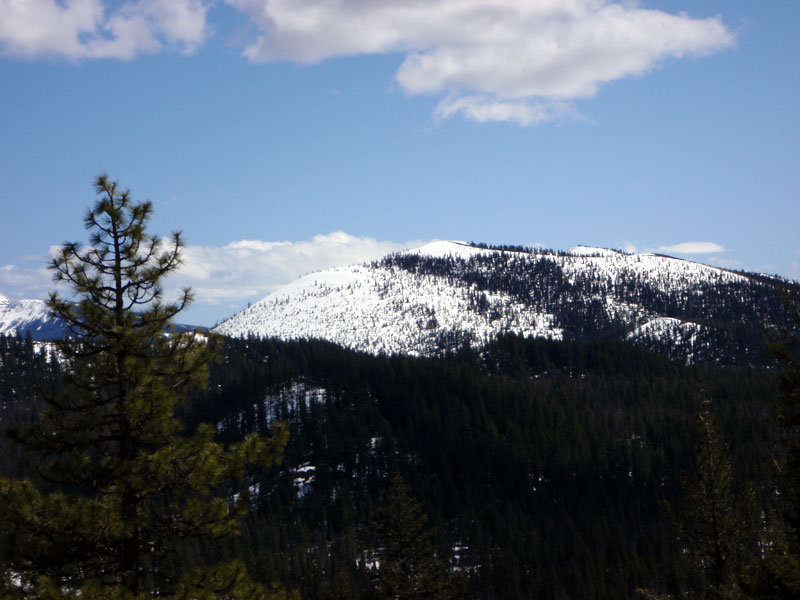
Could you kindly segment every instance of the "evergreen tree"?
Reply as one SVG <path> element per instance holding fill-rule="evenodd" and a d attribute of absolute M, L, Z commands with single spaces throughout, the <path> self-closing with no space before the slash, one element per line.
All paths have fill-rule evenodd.
<path fill-rule="evenodd" d="M 684 486 L 687 491 L 688 506 L 678 514 L 677 520 L 681 536 L 686 543 L 691 566 L 699 581 L 695 597 L 716 600 L 740 597 L 734 576 L 740 571 L 748 528 L 742 515 L 748 504 L 746 499 L 736 499 L 732 491 L 733 477 L 729 449 L 711 410 L 711 402 L 702 391 L 695 413 L 694 435 L 696 470 L 692 478 L 684 477 Z"/>
<path fill-rule="evenodd" d="M 408 486 L 400 475 L 394 475 L 385 504 L 379 511 L 379 519 L 376 525 L 376 531 L 384 546 L 379 554 L 380 560 L 378 575 L 377 598 L 389 600 L 447 600 L 464 596 L 464 582 L 460 577 L 448 578 L 446 565 L 437 558 L 432 542 L 433 532 L 426 528 L 427 517 L 422 513 L 421 505 L 410 496 Z"/>
<path fill-rule="evenodd" d="M 174 233 L 166 246 L 145 231 L 153 210 L 150 202 L 134 203 L 129 192 L 103 174 L 94 183 L 99 198 L 83 219 L 90 233 L 89 246 L 66 242 L 51 265 L 56 280 L 67 284 L 78 299 L 73 303 L 53 292 L 48 303 L 51 312 L 66 323 L 71 335 L 57 343 L 66 375 L 61 392 L 44 396 L 45 407 L 33 426 L 7 430 L 8 437 L 40 456 L 35 479 L 0 479 L 0 526 L 4 565 L 2 598 L 141 598 L 145 597 L 206 598 L 266 598 L 274 595 L 249 579 L 241 562 L 211 566 L 187 565 L 181 554 L 193 540 L 235 535 L 250 501 L 246 488 L 234 496 L 232 486 L 253 468 L 270 466 L 280 459 L 287 431 L 279 425 L 270 439 L 252 434 L 228 448 L 214 441 L 215 427 L 203 424 L 190 433 L 175 415 L 190 388 L 204 384 L 215 340 L 197 332 L 178 333 L 170 329 L 173 318 L 193 300 L 187 288 L 174 303 L 163 301 L 162 280 L 180 266 L 183 243 L 180 233 Z"/>
<path fill-rule="evenodd" d="M 691 477 L 684 473 L 681 481 L 686 495 L 685 504 L 679 508 L 667 506 L 677 524 L 689 569 L 690 581 L 688 597 L 706 600 L 732 600 L 745 597 L 739 585 L 739 579 L 748 529 L 744 515 L 749 502 L 740 498 L 738 507 L 732 490 L 733 476 L 729 449 L 711 408 L 711 401 L 702 390 L 695 407 L 694 430 L 695 471 Z M 672 596 L 638 588 L 638 596 L 647 600 L 670 600 Z"/>
<path fill-rule="evenodd" d="M 767 344 L 783 368 L 780 379 L 780 393 L 774 407 L 780 433 L 780 442 L 775 460 L 776 472 L 778 515 L 775 523 L 768 530 L 766 539 L 762 541 L 763 551 L 761 557 L 750 565 L 745 574 L 744 585 L 753 598 L 773 600 L 792 599 L 800 597 L 800 365 L 798 339 L 800 332 L 800 285 L 796 285 L 786 300 L 790 325 L 781 332 L 780 338 Z"/>
<path fill-rule="evenodd" d="M 320 587 L 319 594 L 320 600 L 353 600 L 358 599 L 359 595 L 354 587 L 352 580 L 346 571 L 341 570 L 337 570 L 331 580 L 327 580 L 322 583 Z"/>
<path fill-rule="evenodd" d="M 780 392 L 777 409 L 777 413 L 783 444 L 780 468 L 781 491 L 785 499 L 785 521 L 789 535 L 795 545 L 800 546 L 800 360 L 797 355 L 800 350 L 797 338 L 800 333 L 800 284 L 794 288 L 793 298 L 787 302 L 792 328 L 784 330 L 782 338 L 778 342 L 771 344 L 772 351 L 783 367 L 780 380 Z"/>

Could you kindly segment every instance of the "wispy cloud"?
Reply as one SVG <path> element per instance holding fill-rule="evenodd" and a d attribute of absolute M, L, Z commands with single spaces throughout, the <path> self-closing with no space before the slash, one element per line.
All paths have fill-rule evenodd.
<path fill-rule="evenodd" d="M 720 253 L 725 251 L 724 247 L 716 243 L 708 241 L 691 241 L 670 245 L 666 245 L 656 248 L 657 252 L 684 254 L 707 254 Z"/>
<path fill-rule="evenodd" d="M 434 111 L 438 119 L 460 116 L 477 122 L 504 121 L 526 126 L 573 117 L 579 113 L 572 102 L 593 96 L 605 84 L 627 77 L 645 75 L 668 60 L 710 54 L 734 45 L 734 35 L 719 17 L 701 19 L 644 8 L 636 1 L 590 0 L 337 0 L 225 0 L 226 4 L 246 15 L 254 26 L 255 38 L 245 43 L 243 56 L 255 62 L 287 60 L 309 64 L 334 57 L 394 53 L 404 56 L 395 76 L 400 89 L 409 94 L 431 94 L 444 96 Z M 189 53 L 205 42 L 211 28 L 207 21 L 211 0 L 126 0 L 110 9 L 104 0 L 0 0 L 0 52 L 29 57 L 53 55 L 74 59 L 103 58 L 129 59 L 170 47 Z"/>
<path fill-rule="evenodd" d="M 550 101 L 523 99 L 503 100 L 488 96 L 464 95 L 466 96 L 450 96 L 439 103 L 434 112 L 434 118 L 439 119 L 446 119 L 460 114 L 469 120 L 477 122 L 502 121 L 510 122 L 523 126 L 532 126 L 544 122 L 551 121 L 564 120 L 577 117 L 577 111 L 571 103 L 559 101 Z"/>
<path fill-rule="evenodd" d="M 22 267 L 12 264 L 0 265 L 0 294 L 16 299 L 31 298 L 43 299 L 50 290 L 54 289 L 51 273 L 45 268 Z"/>
<path fill-rule="evenodd" d="M 727 269 L 740 269 L 743 267 L 743 263 L 740 260 L 728 258 L 718 257 L 710 257 L 707 262 L 711 265 Z"/>

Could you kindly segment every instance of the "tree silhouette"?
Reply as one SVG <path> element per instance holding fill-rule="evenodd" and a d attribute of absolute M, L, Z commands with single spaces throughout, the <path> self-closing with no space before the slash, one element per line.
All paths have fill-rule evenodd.
<path fill-rule="evenodd" d="M 422 512 L 421 505 L 410 496 L 408 486 L 400 475 L 394 475 L 385 503 L 379 511 L 379 519 L 376 525 L 376 530 L 385 547 L 379 552 L 380 560 L 378 574 L 377 597 L 388 600 L 446 600 L 463 597 L 464 581 L 459 577 L 448 578 L 446 565 L 437 558 L 432 541 L 434 532 L 426 527 L 427 517 Z"/>
<path fill-rule="evenodd" d="M 789 315 L 789 325 L 781 330 L 778 338 L 767 344 L 782 367 L 780 379 L 780 393 L 773 407 L 777 419 L 780 436 L 775 458 L 778 515 L 762 543 L 763 551 L 759 559 L 754 561 L 746 571 L 744 581 L 748 593 L 754 598 L 773 600 L 800 598 L 800 364 L 798 338 L 800 331 L 800 285 L 796 285 L 784 296 Z"/>
<path fill-rule="evenodd" d="M 744 515 L 749 499 L 735 496 L 733 492 L 733 475 L 729 449 L 711 408 L 711 401 L 702 390 L 695 410 L 694 437 L 696 471 L 692 477 L 684 476 L 688 504 L 684 510 L 679 512 L 677 520 L 681 535 L 687 546 L 689 560 L 694 571 L 699 577 L 699 589 L 694 592 L 698 598 L 721 599 L 739 597 L 735 576 L 741 569 L 748 527 Z"/>

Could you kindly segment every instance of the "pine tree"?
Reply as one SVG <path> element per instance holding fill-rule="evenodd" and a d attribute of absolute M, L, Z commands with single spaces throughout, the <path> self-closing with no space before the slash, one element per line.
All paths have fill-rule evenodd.
<path fill-rule="evenodd" d="M 51 312 L 67 324 L 71 335 L 57 343 L 66 375 L 62 391 L 45 397 L 45 408 L 31 427 L 8 430 L 6 435 L 40 457 L 35 479 L 0 479 L 0 526 L 4 564 L 2 597 L 36 598 L 256 598 L 274 597 L 261 586 L 250 581 L 241 562 L 210 566 L 184 565 L 180 555 L 187 541 L 235 535 L 250 501 L 246 488 L 236 497 L 231 487 L 250 470 L 278 462 L 288 434 L 278 425 L 270 439 L 251 435 L 228 448 L 214 441 L 215 428 L 202 424 L 190 433 L 175 415 L 190 388 L 203 385 L 214 353 L 214 338 L 197 332 L 178 333 L 170 328 L 173 318 L 193 300 L 190 290 L 184 289 L 175 303 L 163 300 L 162 280 L 180 266 L 183 241 L 178 231 L 165 243 L 145 231 L 153 210 L 150 202 L 134 203 L 129 192 L 103 174 L 94 181 L 98 199 L 83 220 L 90 233 L 89 246 L 66 242 L 50 266 L 57 281 L 67 284 L 78 301 L 74 303 L 53 292 L 48 303 Z"/>
<path fill-rule="evenodd" d="M 319 590 L 319 594 L 320 600 L 354 600 L 360 597 L 354 586 L 351 576 L 345 571 L 340 569 L 336 571 L 331 580 L 327 580 L 322 583 Z"/>
<path fill-rule="evenodd" d="M 457 576 L 448 578 L 446 565 L 437 558 L 432 541 L 434 532 L 426 527 L 427 518 L 422 511 L 420 504 L 410 496 L 408 486 L 400 475 L 394 475 L 385 504 L 379 511 L 379 519 L 376 525 L 376 531 L 384 546 L 379 554 L 380 560 L 378 574 L 377 597 L 388 600 L 448 600 L 464 596 L 465 580 Z"/>
<path fill-rule="evenodd" d="M 777 401 L 773 407 L 780 433 L 780 441 L 775 458 L 778 515 L 762 543 L 763 550 L 760 557 L 749 566 L 744 575 L 744 586 L 751 597 L 771 600 L 794 599 L 800 597 L 800 364 L 798 338 L 800 334 L 800 285 L 795 285 L 791 294 L 784 299 L 788 310 L 789 326 L 767 345 L 783 368 L 780 378 L 780 392 Z"/>
<path fill-rule="evenodd" d="M 796 285 L 792 298 L 786 301 L 792 327 L 783 331 L 782 338 L 769 346 L 783 367 L 780 379 L 780 392 L 777 409 L 777 414 L 783 442 L 783 452 L 780 458 L 780 477 L 782 493 L 785 499 L 785 520 L 788 532 L 795 545 L 800 546 L 800 365 L 798 337 L 800 333 L 800 285 Z"/>
<path fill-rule="evenodd" d="M 735 576 L 741 569 L 747 531 L 745 512 L 748 502 L 746 498 L 736 498 L 732 492 L 733 477 L 729 449 L 714 415 L 711 410 L 711 401 L 702 392 L 695 411 L 694 436 L 696 470 L 692 478 L 684 477 L 684 487 L 687 491 L 688 505 L 676 515 L 681 536 L 687 545 L 690 566 L 699 579 L 698 588 L 693 597 L 715 599 L 738 598 L 739 592 Z"/>

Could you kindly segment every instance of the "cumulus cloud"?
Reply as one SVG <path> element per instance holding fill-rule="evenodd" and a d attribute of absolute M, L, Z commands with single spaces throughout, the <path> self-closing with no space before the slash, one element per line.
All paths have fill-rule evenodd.
<path fill-rule="evenodd" d="M 313 236 L 310 240 L 293 242 L 281 241 L 241 240 L 222 246 L 187 246 L 184 253 L 184 266 L 169 280 L 170 291 L 185 286 L 193 287 L 198 305 L 217 305 L 216 314 L 225 318 L 241 308 L 249 301 L 258 300 L 272 291 L 307 273 L 336 266 L 370 261 L 419 243 L 414 241 L 404 244 L 351 235 L 339 230 L 329 234 Z"/>
<path fill-rule="evenodd" d="M 573 111 L 569 101 L 593 96 L 602 85 L 621 78 L 645 74 L 670 59 L 705 55 L 732 46 L 735 38 L 719 17 L 697 19 L 644 8 L 638 3 L 600 0 L 460 0 L 227 0 L 230 5 L 249 14 L 259 29 L 258 38 L 243 51 L 253 61 L 291 60 L 301 62 L 314 62 L 337 56 L 396 52 L 406 55 L 395 76 L 400 87 L 409 94 L 444 93 L 449 96 L 436 108 L 436 115 L 443 119 L 459 114 L 476 121 L 510 121 L 526 126 L 561 118 Z"/>
<path fill-rule="evenodd" d="M 102 0 L 67 0 L 60 2 L 53 0 L 0 0 L 0 53 L 29 57 L 53 55 L 70 59 L 109 58 L 128 60 L 144 53 L 153 53 L 168 45 L 182 52 L 191 52 L 204 42 L 208 33 L 206 18 L 207 6 L 202 0 L 135 0 L 123 2 L 110 11 Z"/>
<path fill-rule="evenodd" d="M 705 241 L 694 241 L 692 242 L 685 242 L 671 245 L 661 246 L 655 249 L 658 252 L 684 254 L 708 254 L 724 252 L 726 248 L 713 242 Z"/>
<path fill-rule="evenodd" d="M 572 101 L 593 96 L 602 85 L 622 78 L 643 75 L 671 59 L 710 54 L 734 45 L 734 35 L 718 17 L 700 19 L 646 8 L 632 0 L 290 0 L 225 0 L 226 4 L 249 17 L 257 34 L 242 54 L 254 62 L 286 60 L 310 64 L 333 57 L 394 53 L 404 56 L 395 76 L 398 86 L 408 94 L 440 94 L 445 97 L 434 110 L 437 119 L 459 116 L 478 122 L 505 121 L 527 126 L 577 115 Z M 73 59 L 94 58 L 131 59 L 139 54 L 156 52 L 168 45 L 190 53 L 208 37 L 207 13 L 211 0 L 124 0 L 112 10 L 107 0 L 0 0 L 0 52 L 24 56 L 57 55 Z"/>
<path fill-rule="evenodd" d="M 336 231 L 328 234 L 316 235 L 307 241 L 287 241 L 239 240 L 223 246 L 190 245 L 183 249 L 183 267 L 164 281 L 166 298 L 176 297 L 180 289 L 187 286 L 192 288 L 197 301 L 180 319 L 205 324 L 230 316 L 251 301 L 260 299 L 269 293 L 307 273 L 342 265 L 367 262 L 406 248 L 422 245 L 421 240 L 401 243 L 354 236 L 341 231 Z M 36 268 L 9 264 L 0 267 L 0 294 L 16 299 L 46 297 L 46 293 L 56 288 L 51 274 L 44 266 L 45 258 L 41 257 Z M 50 249 L 50 256 L 59 248 L 55 246 Z"/>

